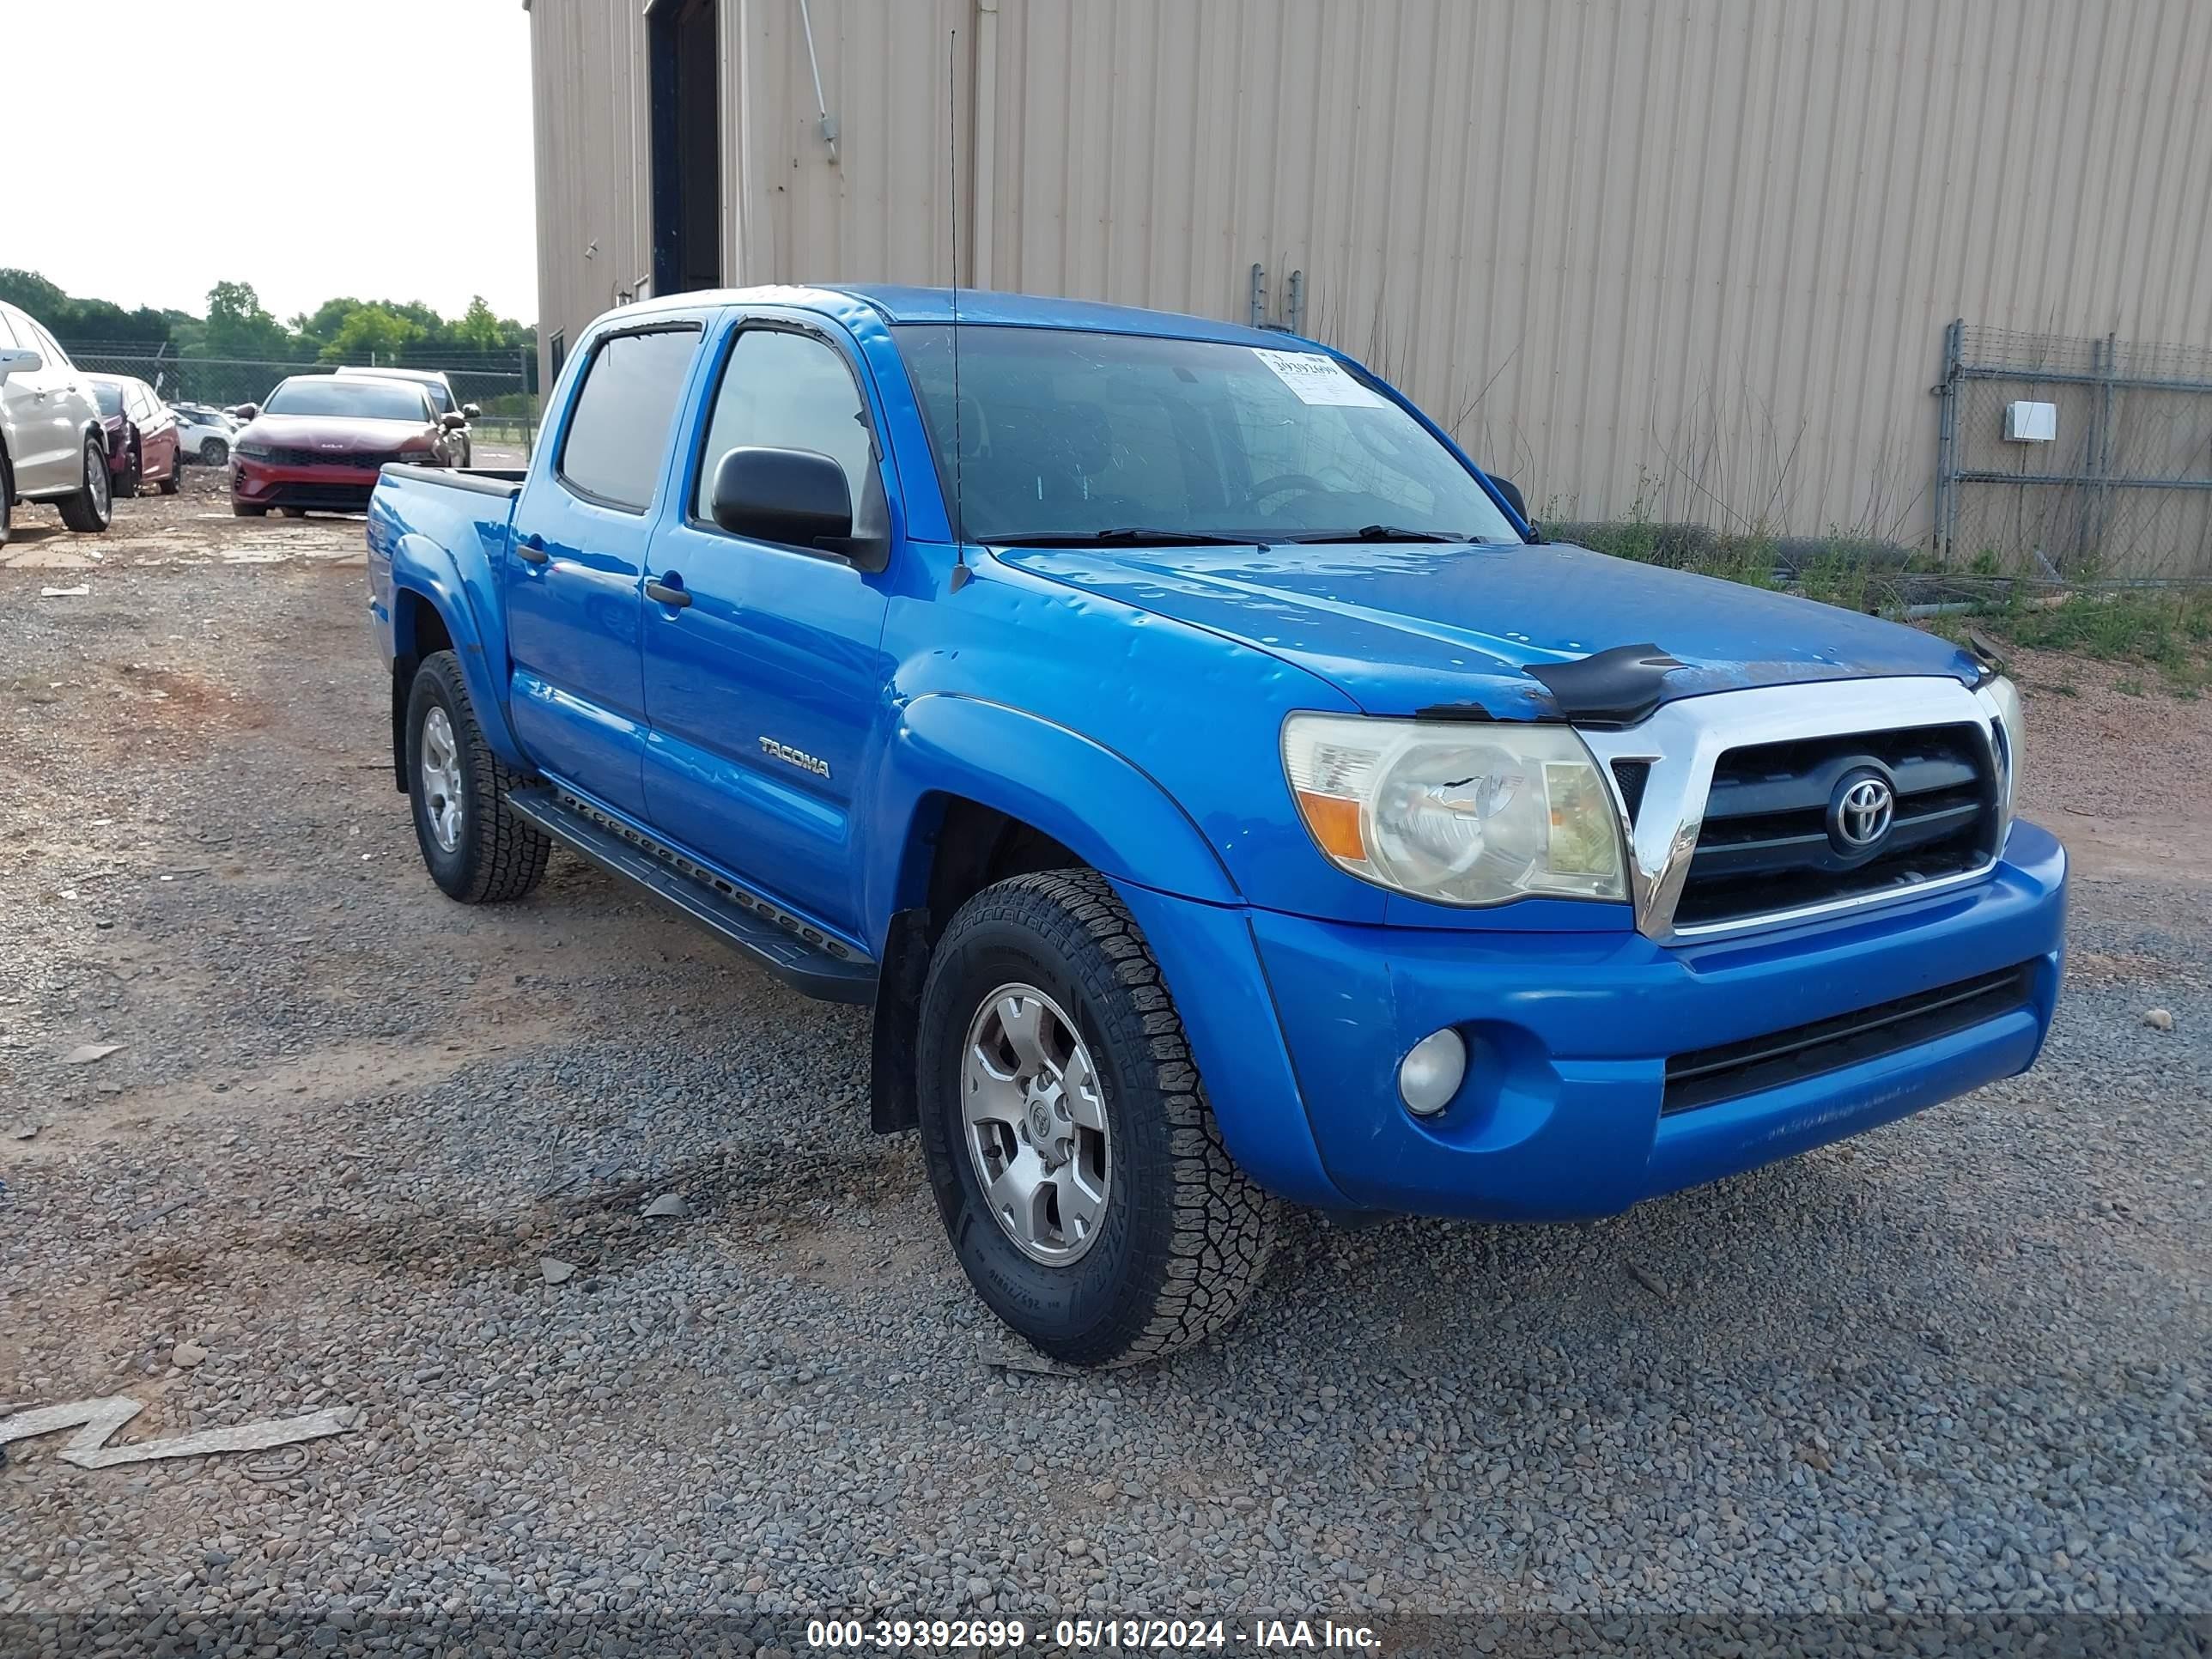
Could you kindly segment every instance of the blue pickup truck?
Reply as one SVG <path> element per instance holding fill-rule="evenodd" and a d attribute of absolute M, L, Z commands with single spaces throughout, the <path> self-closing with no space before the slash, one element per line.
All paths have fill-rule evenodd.
<path fill-rule="evenodd" d="M 526 471 L 385 469 L 369 507 L 369 605 L 390 674 L 392 762 L 433 879 L 464 903 L 520 898 L 560 844 L 634 883 L 810 995 L 872 1006 L 872 1127 L 914 1129 L 957 1258 L 994 1312 L 1044 1352 L 1077 1364 L 1127 1363 L 1200 1341 L 1233 1319 L 1268 1257 L 1276 1206 L 1534 1221 L 1598 1217 L 1875 1127 L 2031 1066 L 2051 1020 L 2060 976 L 2066 860 L 2052 836 L 2014 816 L 2023 749 L 2018 697 L 1986 655 L 1871 617 L 1544 541 L 1510 484 L 1487 477 L 1419 409 L 1344 356 L 1274 331 L 1085 303 L 885 286 L 692 293 L 611 312 L 579 341 L 549 398 L 542 441 Z"/>

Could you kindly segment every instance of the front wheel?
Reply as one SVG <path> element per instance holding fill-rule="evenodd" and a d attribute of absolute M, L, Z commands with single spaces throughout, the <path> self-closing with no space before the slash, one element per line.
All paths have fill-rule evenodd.
<path fill-rule="evenodd" d="M 56 502 L 67 529 L 76 533 L 99 533 L 106 531 L 112 520 L 112 477 L 107 458 L 97 441 L 88 441 L 83 450 L 82 486 L 79 491 Z"/>
<path fill-rule="evenodd" d="M 528 781 L 503 765 L 485 741 L 454 653 L 441 650 L 424 659 L 413 681 L 408 702 L 405 754 L 409 793 L 420 849 L 434 880 L 448 896 L 466 903 L 503 902 L 521 896 L 536 886 L 544 872 L 550 849 L 550 838 L 507 805 L 507 796 Z"/>
<path fill-rule="evenodd" d="M 198 453 L 202 462 L 212 467 L 218 467 L 226 464 L 228 457 L 228 447 L 222 439 L 210 437 L 202 441 Z"/>
<path fill-rule="evenodd" d="M 1275 1206 L 1235 1165 L 1220 1138 L 1170 995 L 1137 924 L 1103 878 L 1085 870 L 1021 876 L 983 890 L 957 913 L 933 956 L 920 1013 L 920 1124 L 925 1162 L 948 1236 L 970 1283 L 1000 1319 L 1048 1356 L 1080 1366 L 1135 1364 L 1195 1345 L 1229 1326 L 1241 1310 L 1271 1253 Z"/>

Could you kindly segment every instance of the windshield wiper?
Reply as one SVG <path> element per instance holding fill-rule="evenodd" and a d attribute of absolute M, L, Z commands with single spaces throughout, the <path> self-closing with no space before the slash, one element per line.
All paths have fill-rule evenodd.
<path fill-rule="evenodd" d="M 1283 542 L 1315 544 L 1339 543 L 1457 543 L 1480 539 L 1448 532 L 1416 530 L 1375 523 L 1355 530 L 1339 530 L 1295 534 L 1274 538 Z"/>
<path fill-rule="evenodd" d="M 1255 546 L 1252 538 L 1142 527 L 1118 527 L 1090 532 L 1044 532 L 990 535 L 980 538 L 990 545 L 1051 547 L 1098 545 L 1145 546 Z"/>

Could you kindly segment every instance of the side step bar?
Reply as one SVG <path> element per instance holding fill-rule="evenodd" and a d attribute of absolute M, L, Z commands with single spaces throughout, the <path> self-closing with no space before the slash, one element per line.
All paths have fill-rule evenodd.
<path fill-rule="evenodd" d="M 714 933 L 793 988 L 818 1000 L 858 1004 L 872 1002 L 876 991 L 877 963 L 717 874 L 562 791 L 537 786 L 509 794 L 507 804 L 557 842 L 617 876 L 632 882 L 681 915 Z"/>

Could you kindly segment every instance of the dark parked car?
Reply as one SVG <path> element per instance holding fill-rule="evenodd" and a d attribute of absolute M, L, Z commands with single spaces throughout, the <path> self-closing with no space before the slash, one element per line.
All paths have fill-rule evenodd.
<path fill-rule="evenodd" d="M 176 494 L 179 481 L 180 450 L 175 416 L 149 385 L 132 377 L 88 374 L 88 380 L 106 432 L 113 495 L 118 498 L 134 497 L 144 483 L 155 483 L 162 494 Z"/>
<path fill-rule="evenodd" d="M 291 377 L 278 385 L 264 404 L 240 406 L 247 423 L 231 446 L 234 512 L 240 516 L 264 516 L 272 506 L 295 518 L 313 510 L 354 512 L 365 510 L 380 467 L 390 462 L 448 467 L 459 463 L 465 446 L 465 418 L 457 411 L 437 415 L 423 386 L 410 382 L 313 374 Z"/>

